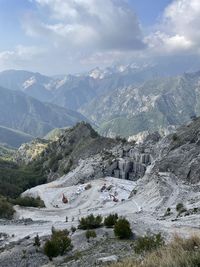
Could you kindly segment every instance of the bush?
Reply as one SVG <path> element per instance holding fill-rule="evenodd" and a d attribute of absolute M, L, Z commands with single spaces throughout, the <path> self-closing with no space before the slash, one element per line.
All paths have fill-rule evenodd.
<path fill-rule="evenodd" d="M 167 208 L 166 212 L 165 212 L 164 216 L 168 216 L 171 215 L 171 208 Z"/>
<path fill-rule="evenodd" d="M 178 140 L 178 136 L 175 132 L 172 136 L 173 141 L 177 141 Z"/>
<path fill-rule="evenodd" d="M 111 214 L 107 216 L 104 220 L 104 225 L 109 228 L 115 227 L 114 226 L 118 219 L 118 214 Z"/>
<path fill-rule="evenodd" d="M 38 233 L 34 239 L 34 246 L 40 247 L 41 243 L 40 244 L 40 239 L 38 235 Z"/>
<path fill-rule="evenodd" d="M 45 205 L 43 201 L 43 200 L 40 199 L 40 197 L 34 198 L 26 196 L 27 197 L 18 197 L 17 199 L 13 200 L 12 201 L 13 204 L 22 206 L 27 207 L 41 207 L 41 208 L 45 207 Z"/>
<path fill-rule="evenodd" d="M 7 201 L 5 198 L 0 198 L 0 218 L 7 219 L 12 219 L 15 212 L 12 205 L 8 202 Z"/>
<path fill-rule="evenodd" d="M 179 212 L 184 208 L 184 207 L 183 203 L 178 203 L 176 206 L 176 211 Z"/>
<path fill-rule="evenodd" d="M 115 224 L 114 226 L 114 230 L 115 236 L 116 236 L 121 239 L 128 239 L 132 236 L 132 232 L 130 226 L 130 224 L 128 220 L 124 218 L 120 218 Z"/>
<path fill-rule="evenodd" d="M 85 234 L 86 237 L 89 242 L 90 237 L 91 238 L 96 238 L 96 236 L 97 236 L 95 231 L 93 230 L 87 230 Z"/>
<path fill-rule="evenodd" d="M 59 254 L 59 247 L 58 247 L 56 242 L 52 240 L 48 240 L 45 242 L 44 249 L 44 253 L 48 256 L 51 261 L 53 257 L 57 257 Z"/>
<path fill-rule="evenodd" d="M 162 233 L 158 233 L 158 234 L 147 235 L 143 237 L 139 237 L 135 242 L 134 251 L 137 253 L 143 253 L 145 252 L 154 250 L 164 245 L 164 239 L 161 234 Z"/>
<path fill-rule="evenodd" d="M 60 230 L 58 231 L 54 229 L 50 240 L 47 240 L 44 246 L 44 250 L 45 254 L 49 257 L 50 261 L 53 257 L 57 257 L 59 255 L 63 256 L 62 255 L 73 248 L 71 241 L 72 240 L 68 237 L 68 233 L 70 232 L 63 230 L 62 231 Z"/>
<path fill-rule="evenodd" d="M 90 215 L 84 218 L 81 218 L 79 221 L 78 229 L 86 230 L 89 229 L 94 229 L 98 228 L 102 226 L 102 216 L 99 215 L 95 217 L 93 214 Z"/>
<path fill-rule="evenodd" d="M 178 216 L 182 215 L 180 214 L 182 213 L 187 211 L 187 210 L 182 203 L 178 203 L 176 206 L 176 210 L 178 213 L 177 217 Z"/>
<path fill-rule="evenodd" d="M 77 227 L 72 226 L 71 228 L 71 232 L 74 233 L 75 233 L 77 229 L 75 228 Z"/>

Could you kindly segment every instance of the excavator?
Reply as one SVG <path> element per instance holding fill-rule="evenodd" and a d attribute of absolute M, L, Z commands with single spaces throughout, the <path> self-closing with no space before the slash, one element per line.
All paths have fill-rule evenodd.
<path fill-rule="evenodd" d="M 65 205 L 66 204 L 69 202 L 68 199 L 64 194 L 63 192 L 62 201 Z"/>

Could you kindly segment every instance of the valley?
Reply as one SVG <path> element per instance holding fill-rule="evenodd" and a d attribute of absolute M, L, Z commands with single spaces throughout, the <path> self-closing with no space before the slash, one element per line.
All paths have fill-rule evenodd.
<path fill-rule="evenodd" d="M 200 267 L 200 0 L 17 0 L 0 0 L 0 204 L 0 267 Z"/>

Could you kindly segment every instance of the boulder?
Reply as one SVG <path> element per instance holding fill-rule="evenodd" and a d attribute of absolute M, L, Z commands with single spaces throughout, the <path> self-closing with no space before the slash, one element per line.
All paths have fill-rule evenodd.
<path fill-rule="evenodd" d="M 104 257 L 97 259 L 97 264 L 106 264 L 117 263 L 119 259 L 119 257 L 115 255 L 110 255 L 112 256 Z"/>

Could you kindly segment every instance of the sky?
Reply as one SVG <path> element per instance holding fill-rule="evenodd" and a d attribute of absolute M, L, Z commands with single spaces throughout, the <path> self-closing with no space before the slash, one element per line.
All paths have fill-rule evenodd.
<path fill-rule="evenodd" d="M 162 64 L 166 62 L 170 64 L 176 60 L 180 65 L 187 62 L 187 68 L 192 70 L 194 66 L 200 67 L 200 0 L 194 0 L 82 0 L 0 0 L 0 71 L 7 69 L 23 69 L 39 72 L 50 75 L 83 72 L 98 66 L 102 68 L 115 64 L 126 64 L 134 61 L 137 65 L 147 64 Z"/>

